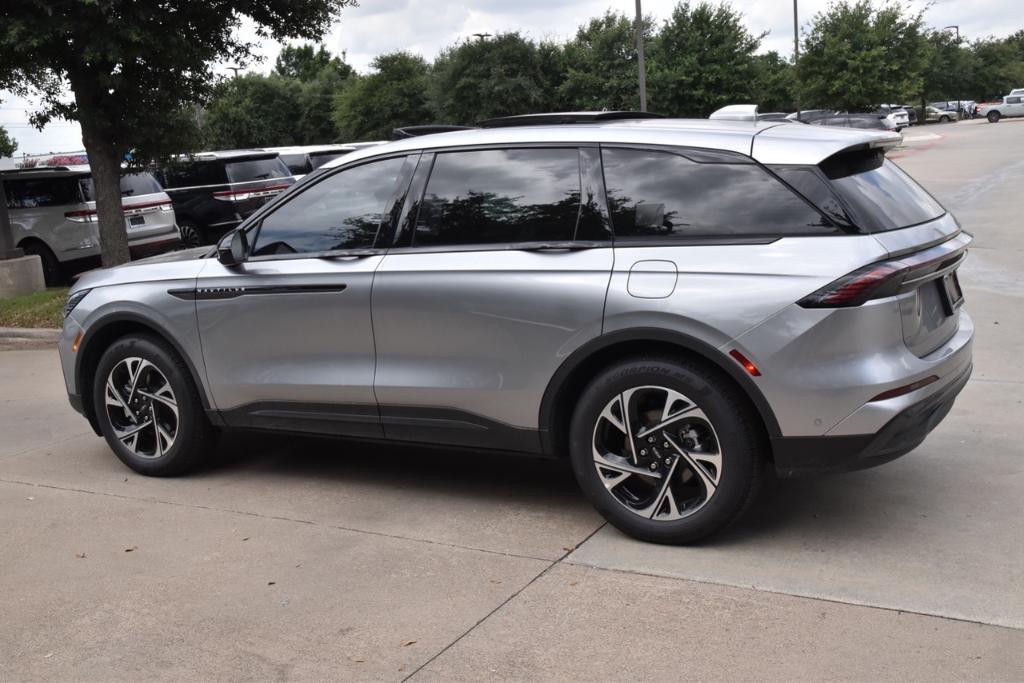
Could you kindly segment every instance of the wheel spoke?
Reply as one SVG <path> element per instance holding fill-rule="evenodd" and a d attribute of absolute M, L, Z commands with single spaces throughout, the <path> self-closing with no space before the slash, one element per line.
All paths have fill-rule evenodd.
<path fill-rule="evenodd" d="M 603 455 L 595 449 L 594 452 L 594 460 L 598 467 L 624 473 L 641 475 L 658 479 L 662 478 L 662 473 L 655 471 L 654 472 L 631 465 L 623 458 L 623 462 L 617 462 L 611 459 L 614 457 L 618 458 L 622 456 L 608 455 Z"/>
<path fill-rule="evenodd" d="M 129 416 L 133 416 L 132 412 L 128 407 L 127 403 L 121 396 L 113 381 L 113 374 L 107 380 L 105 396 L 105 401 L 106 405 L 116 406 L 122 408 Z"/>
<path fill-rule="evenodd" d="M 151 426 L 151 421 L 146 421 L 126 430 L 115 430 L 116 432 L 115 436 L 122 441 L 130 437 L 136 437 L 142 431 Z"/>
<path fill-rule="evenodd" d="M 178 428 L 179 413 L 176 398 L 168 380 L 154 363 L 139 357 L 127 357 L 118 362 L 108 375 L 105 387 L 106 415 L 113 430 L 113 436 L 136 455 L 146 458 L 160 458 L 173 446 Z M 151 429 L 153 434 L 151 446 L 146 431 Z M 124 397 L 123 391 L 128 391 L 128 399 Z M 137 410 L 130 409 L 134 403 Z"/>
<path fill-rule="evenodd" d="M 148 392 L 140 389 L 138 392 L 139 395 L 160 403 L 171 409 L 176 419 L 178 414 L 177 404 L 171 391 L 169 384 L 165 384 L 158 392 Z"/>
<path fill-rule="evenodd" d="M 699 462 L 677 443 L 673 437 L 666 435 L 666 438 L 678 455 L 685 459 L 689 465 L 691 470 L 700 477 L 707 491 L 706 498 L 710 499 L 717 489 L 717 485 L 706 470 Z M 719 470 L 716 474 L 721 474 Z"/>
<path fill-rule="evenodd" d="M 649 512 L 648 517 L 653 518 L 661 507 L 666 495 L 669 490 L 672 478 L 680 459 L 678 457 L 673 460 L 665 477 L 654 503 L 645 512 Z"/>
<path fill-rule="evenodd" d="M 142 375 L 142 371 L 151 364 L 147 361 L 138 357 L 137 359 L 129 359 L 126 363 L 131 384 L 127 402 L 130 403 L 135 394 L 139 379 Z M 136 361 L 133 368 L 132 361 Z"/>

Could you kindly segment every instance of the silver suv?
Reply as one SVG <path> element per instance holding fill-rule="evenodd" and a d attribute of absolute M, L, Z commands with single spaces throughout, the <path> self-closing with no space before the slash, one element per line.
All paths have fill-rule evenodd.
<path fill-rule="evenodd" d="M 46 282 L 50 285 L 60 284 L 69 270 L 81 270 L 98 265 L 100 252 L 94 187 L 89 165 L 44 167 L 2 172 L 2 176 L 15 244 L 26 252 L 40 257 Z M 180 235 L 170 197 L 163 190 L 152 174 L 145 172 L 135 172 L 122 175 L 120 183 L 125 227 L 132 257 L 142 257 L 165 252 L 180 246 Z"/>
<path fill-rule="evenodd" d="M 71 292 L 59 350 L 70 400 L 127 466 L 152 476 L 183 473 L 207 455 L 219 427 L 264 429 L 569 457 L 582 490 L 615 526 L 643 540 L 677 543 L 706 537 L 735 520 L 753 499 L 766 467 L 784 476 L 870 467 L 913 450 L 945 416 L 970 375 L 973 328 L 956 275 L 971 239 L 933 198 L 884 156 L 898 134 L 763 122 L 650 119 L 608 112 L 496 120 L 479 129 L 422 136 L 354 152 L 322 168 L 260 210 L 216 245 L 87 275 Z"/>

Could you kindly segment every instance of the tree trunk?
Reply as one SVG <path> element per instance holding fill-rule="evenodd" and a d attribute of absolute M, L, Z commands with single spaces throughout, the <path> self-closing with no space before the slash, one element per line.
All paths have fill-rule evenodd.
<path fill-rule="evenodd" d="M 0 260 L 19 257 L 23 255 L 20 249 L 16 249 L 13 242 L 13 236 L 8 211 L 7 202 L 2 180 L 0 180 Z"/>
<path fill-rule="evenodd" d="M 95 195 L 101 253 L 102 267 L 110 267 L 129 262 L 130 257 L 120 191 L 121 155 L 112 146 L 103 144 L 90 144 L 87 140 L 85 145 L 92 173 Z"/>

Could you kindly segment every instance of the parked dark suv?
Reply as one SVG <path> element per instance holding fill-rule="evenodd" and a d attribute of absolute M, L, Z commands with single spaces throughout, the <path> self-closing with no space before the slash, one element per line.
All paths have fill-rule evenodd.
<path fill-rule="evenodd" d="M 277 153 L 260 150 L 237 150 L 231 151 L 205 152 L 175 161 L 158 171 L 158 176 L 167 194 L 171 197 L 181 232 L 182 242 L 187 246 L 196 246 L 214 242 L 219 237 L 235 227 L 270 199 L 296 182 L 289 170 Z"/>

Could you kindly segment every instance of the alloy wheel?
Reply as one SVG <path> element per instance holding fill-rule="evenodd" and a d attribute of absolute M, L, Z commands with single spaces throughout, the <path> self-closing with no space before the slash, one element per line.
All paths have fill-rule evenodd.
<path fill-rule="evenodd" d="M 606 404 L 594 426 L 592 444 L 593 462 L 600 480 L 619 504 L 639 516 L 657 521 L 671 521 L 690 516 L 705 506 L 714 496 L 722 478 L 722 454 L 719 440 L 711 421 L 694 401 L 677 391 L 663 386 L 640 386 L 623 391 Z"/>
<path fill-rule="evenodd" d="M 162 372 L 151 362 L 139 357 L 130 357 L 122 360 L 115 365 L 108 376 L 105 388 L 105 406 L 108 418 L 116 439 L 137 456 L 150 459 L 162 457 L 174 444 L 179 425 L 177 400 L 169 382 Z"/>

